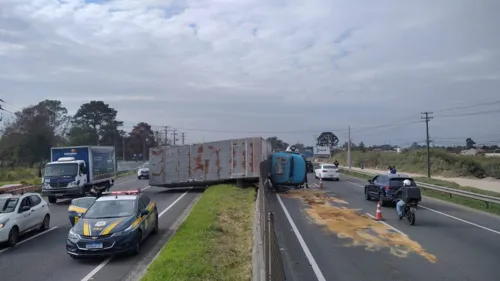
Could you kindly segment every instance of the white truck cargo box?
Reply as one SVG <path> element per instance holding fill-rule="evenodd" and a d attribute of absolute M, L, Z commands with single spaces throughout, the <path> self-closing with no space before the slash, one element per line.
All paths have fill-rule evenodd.
<path fill-rule="evenodd" d="M 259 137 L 250 138 L 236 139 L 189 145 L 177 146 L 159 147 L 150 149 L 150 175 L 149 182 L 150 186 L 172 187 L 192 186 L 214 184 L 227 181 L 241 179 L 247 181 L 258 181 L 260 174 L 260 162 L 267 159 L 272 152 L 270 143 Z"/>

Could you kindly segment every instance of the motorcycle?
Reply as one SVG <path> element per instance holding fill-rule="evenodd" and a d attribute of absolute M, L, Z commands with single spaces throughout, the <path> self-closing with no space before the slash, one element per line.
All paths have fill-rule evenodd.
<path fill-rule="evenodd" d="M 406 203 L 403 209 L 403 215 L 400 219 L 404 218 L 403 217 L 407 219 L 410 225 L 414 225 L 415 224 L 416 216 L 416 210 L 418 206 L 418 202 L 416 201 L 411 201 L 413 202 Z"/>

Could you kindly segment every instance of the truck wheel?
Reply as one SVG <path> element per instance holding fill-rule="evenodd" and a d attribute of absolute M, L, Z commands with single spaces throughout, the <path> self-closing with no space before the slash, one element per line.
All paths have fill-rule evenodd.
<path fill-rule="evenodd" d="M 53 196 L 49 196 L 48 199 L 49 203 L 55 204 L 57 201 L 57 197 Z"/>

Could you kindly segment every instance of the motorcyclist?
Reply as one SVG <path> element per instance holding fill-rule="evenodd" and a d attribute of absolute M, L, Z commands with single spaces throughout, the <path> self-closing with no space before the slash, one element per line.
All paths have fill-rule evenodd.
<path fill-rule="evenodd" d="M 339 167 L 339 163 L 336 159 L 334 162 L 334 165 L 338 168 Z"/>
<path fill-rule="evenodd" d="M 396 208 L 399 219 L 402 219 L 403 215 L 403 211 L 406 203 L 402 198 L 400 198 L 396 205 Z M 410 187 L 412 184 L 410 180 L 409 179 L 405 179 L 403 182 L 403 186 L 397 191 L 395 195 L 397 196 L 401 196 L 402 190 L 402 188 L 406 187 Z"/>

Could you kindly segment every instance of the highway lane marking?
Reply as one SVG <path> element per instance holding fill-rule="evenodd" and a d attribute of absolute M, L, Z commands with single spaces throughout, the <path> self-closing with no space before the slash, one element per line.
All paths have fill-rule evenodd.
<path fill-rule="evenodd" d="M 278 201 L 280 204 L 284 212 L 286 217 L 292 228 L 292 229 L 296 236 L 314 272 L 318 280 L 319 281 L 326 281 L 326 280 L 319 267 L 314 258 L 307 245 L 299 231 L 283 202 L 278 194 L 276 194 Z"/>
<path fill-rule="evenodd" d="M 44 234 L 48 233 L 58 228 L 58 226 L 56 226 L 51 228 L 50 228 L 45 231 L 39 233 L 28 238 L 18 242 L 16 245 L 17 246 L 29 241 Z M 13 249 L 11 248 L 6 248 L 1 250 L 0 249 L 0 253 L 2 253 L 8 250 Z"/>
<path fill-rule="evenodd" d="M 404 236 L 409 237 L 408 235 L 398 229 L 387 223 L 383 221 L 378 221 L 378 222 L 383 224 L 395 231 Z M 375 219 L 375 215 L 374 217 L 373 215 L 369 213 L 365 213 L 365 214 L 373 219 Z"/>
<path fill-rule="evenodd" d="M 500 235 L 500 231 L 497 231 L 492 229 L 475 223 L 447 214 L 430 208 L 420 205 L 418 206 L 441 215 L 454 219 L 467 224 L 474 226 L 487 231 Z"/>
<path fill-rule="evenodd" d="M 98 272 L 110 262 L 113 257 L 111 256 L 105 260 L 95 268 L 84 277 L 80 280 L 83 281 L 88 281 L 92 279 Z M 191 189 L 189 189 L 168 206 L 158 215 L 160 219 L 168 210 L 169 210 L 183 198 Z"/>
<path fill-rule="evenodd" d="M 478 224 L 459 218 L 445 213 L 428 207 L 422 206 L 424 205 L 419 205 L 419 207 L 423 208 L 430 211 L 444 216 L 470 225 L 496 234 L 499 235 L 500 235 L 500 231 L 495 230 Z M 365 188 L 364 187 L 364 186 L 350 181 L 346 181 L 354 185 Z"/>

